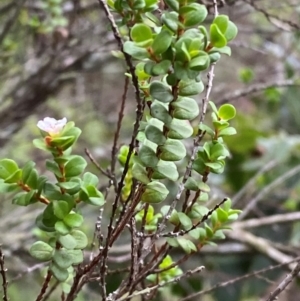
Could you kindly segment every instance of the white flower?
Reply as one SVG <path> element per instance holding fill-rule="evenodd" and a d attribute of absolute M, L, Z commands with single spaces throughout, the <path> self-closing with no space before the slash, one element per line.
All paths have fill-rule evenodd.
<path fill-rule="evenodd" d="M 53 119 L 55 118 L 46 117 L 42 120 L 38 121 L 37 125 L 39 129 L 40 129 L 46 132 L 51 136 L 59 134 L 67 123 L 67 119 L 64 117 L 63 119 L 59 120 Z"/>

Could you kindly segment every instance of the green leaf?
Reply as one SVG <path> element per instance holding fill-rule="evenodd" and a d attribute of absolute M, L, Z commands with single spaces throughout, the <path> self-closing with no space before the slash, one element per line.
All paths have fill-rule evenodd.
<path fill-rule="evenodd" d="M 203 192 L 210 192 L 210 188 L 207 184 L 203 182 L 199 182 L 198 184 L 199 190 L 201 190 Z"/>
<path fill-rule="evenodd" d="M 28 161 L 24 166 L 22 169 L 22 181 L 25 185 L 26 184 L 33 189 L 35 189 L 37 188 L 38 178 L 38 174 L 36 170 L 35 168 L 34 170 L 35 164 L 35 163 L 31 161 Z"/>
<path fill-rule="evenodd" d="M 152 104 L 151 107 L 151 116 L 152 116 L 163 122 L 163 123 L 167 125 L 171 123 L 172 119 L 172 118 L 169 113 L 169 112 L 165 106 L 165 105 L 155 100 Z"/>
<path fill-rule="evenodd" d="M 157 181 L 154 181 L 147 184 L 146 187 L 145 191 L 142 196 L 142 201 L 148 203 L 159 203 L 165 200 L 169 192 L 165 185 Z"/>
<path fill-rule="evenodd" d="M 71 228 L 66 225 L 63 221 L 58 221 L 56 222 L 54 227 L 57 232 L 62 235 L 64 235 L 69 234 L 69 233 L 71 230 Z"/>
<path fill-rule="evenodd" d="M 227 41 L 228 42 L 232 40 L 237 36 L 238 30 L 236 26 L 233 22 L 229 21 L 228 24 L 228 26 L 226 32 L 225 31 L 224 35 Z"/>
<path fill-rule="evenodd" d="M 143 144 L 139 151 L 139 152 L 138 156 L 142 163 L 147 167 L 155 167 L 157 164 L 159 159 L 157 158 L 156 153 L 153 149 L 148 146 L 144 144 Z"/>
<path fill-rule="evenodd" d="M 153 98 L 164 103 L 168 103 L 172 101 L 173 100 L 173 96 L 169 87 L 159 81 L 153 81 L 150 85 L 150 93 Z"/>
<path fill-rule="evenodd" d="M 194 204 L 189 214 L 190 219 L 191 218 L 195 218 L 200 219 L 209 212 L 209 209 L 207 207 L 203 206 L 200 205 L 196 203 L 197 204 Z"/>
<path fill-rule="evenodd" d="M 172 10 L 176 11 L 179 11 L 179 1 L 177 0 L 165 0 L 165 2 L 169 8 L 170 7 Z"/>
<path fill-rule="evenodd" d="M 169 162 L 161 160 L 160 160 L 154 170 L 156 171 L 153 174 L 153 179 L 164 179 L 166 178 L 172 180 L 170 181 L 175 181 L 178 179 L 179 175 L 177 169 L 177 168 L 174 162 Z"/>
<path fill-rule="evenodd" d="M 83 217 L 79 214 L 73 213 L 69 213 L 71 214 L 66 215 L 63 220 L 66 225 L 72 228 L 75 227 L 80 227 L 82 225 L 83 221 Z"/>
<path fill-rule="evenodd" d="M 56 250 L 53 257 L 53 261 L 57 264 L 56 265 L 62 269 L 66 269 L 71 266 L 73 262 L 72 257 L 68 252 L 67 250 L 63 249 L 58 249 L 60 250 Z"/>
<path fill-rule="evenodd" d="M 202 82 L 203 81 L 197 82 L 194 81 L 196 80 L 184 80 L 186 81 L 181 80 L 179 84 L 179 95 L 184 96 L 190 96 L 199 94 L 204 90 L 204 86 Z"/>
<path fill-rule="evenodd" d="M 53 207 L 54 213 L 57 218 L 62 219 L 71 211 L 71 209 L 66 201 L 53 201 Z"/>
<path fill-rule="evenodd" d="M 205 225 L 206 235 L 208 238 L 212 238 L 212 237 L 214 233 L 212 229 L 206 224 Z"/>
<path fill-rule="evenodd" d="M 178 17 L 178 13 L 174 12 L 166 12 L 162 15 L 161 19 L 163 23 L 169 29 L 175 33 L 177 32 L 179 24 Z M 175 3 L 176 1 L 178 5 L 178 1 L 174 0 Z"/>
<path fill-rule="evenodd" d="M 59 148 L 64 151 L 65 150 L 66 150 L 69 148 L 75 143 L 76 139 L 74 136 L 60 136 L 62 137 L 52 138 L 50 145 L 51 143 L 51 152 L 57 153 L 57 148 Z M 54 146 L 54 150 L 53 148 Z"/>
<path fill-rule="evenodd" d="M 219 15 L 214 19 L 213 23 L 216 24 L 220 31 L 224 34 L 226 31 L 228 26 L 229 20 L 228 16 L 224 15 Z"/>
<path fill-rule="evenodd" d="M 212 161 L 222 160 L 229 156 L 230 154 L 226 147 L 225 148 L 224 144 L 217 142 L 211 147 L 210 152 L 210 157 Z"/>
<path fill-rule="evenodd" d="M 41 231 L 50 232 L 55 232 L 55 230 L 54 225 L 50 226 L 52 225 L 46 225 L 44 222 L 43 213 L 42 213 L 38 215 L 36 219 L 35 223 L 39 229 L 43 230 Z"/>
<path fill-rule="evenodd" d="M 139 60 L 143 60 L 144 59 L 149 58 L 149 54 L 147 50 L 147 49 L 137 46 L 134 42 L 130 41 L 126 41 L 124 44 L 123 48 L 124 52 L 125 52 L 130 55 L 134 58 Z"/>
<path fill-rule="evenodd" d="M 236 110 L 234 106 L 230 104 L 224 104 L 219 108 L 218 113 L 219 118 L 220 118 L 226 121 L 234 118 L 236 114 Z"/>
<path fill-rule="evenodd" d="M 187 239 L 183 237 L 178 237 L 177 240 L 178 243 L 181 248 L 188 254 L 190 254 L 192 251 L 195 252 L 197 251 L 197 249 L 194 243 Z"/>
<path fill-rule="evenodd" d="M 9 178 L 12 174 L 16 173 L 19 169 L 17 164 L 15 161 L 8 159 L 3 159 L 1 160 L 0 161 L 0 178 L 5 180 Z"/>
<path fill-rule="evenodd" d="M 152 49 L 155 55 L 159 55 L 163 53 L 170 47 L 172 40 L 173 37 L 170 31 L 168 30 L 162 29 L 160 33 L 155 37 L 152 45 Z"/>
<path fill-rule="evenodd" d="M 132 176 L 137 180 L 144 184 L 148 184 L 150 180 L 149 179 L 146 170 L 143 166 L 138 163 L 134 163 L 132 170 Z"/>
<path fill-rule="evenodd" d="M 68 178 L 79 176 L 84 170 L 86 168 L 87 164 L 86 160 L 80 156 L 74 156 L 66 163 L 65 168 L 65 177 Z"/>
<path fill-rule="evenodd" d="M 57 185 L 65 190 L 70 194 L 73 195 L 77 193 L 80 189 L 81 188 L 81 184 L 80 179 L 74 178 L 70 181 L 66 182 L 61 182 L 57 183 Z"/>
<path fill-rule="evenodd" d="M 38 201 L 34 198 L 35 192 L 36 191 L 32 190 L 28 192 L 21 192 L 17 194 L 13 197 L 13 199 L 12 203 L 21 206 L 27 206 L 32 203 L 36 202 Z"/>
<path fill-rule="evenodd" d="M 221 208 L 219 208 L 215 211 L 217 212 L 218 220 L 222 223 L 226 222 L 228 219 L 228 213 L 224 210 Z"/>
<path fill-rule="evenodd" d="M 201 51 L 201 53 L 197 56 L 192 59 L 189 63 L 189 67 L 191 70 L 198 71 L 202 71 L 207 69 L 210 63 L 210 58 L 208 54 L 206 53 L 207 52 Z"/>
<path fill-rule="evenodd" d="M 199 189 L 198 185 L 198 181 L 195 179 L 191 177 L 189 177 L 184 185 L 185 188 L 189 190 L 196 191 L 200 190 Z"/>
<path fill-rule="evenodd" d="M 67 250 L 67 251 L 72 258 L 72 263 L 73 265 L 77 265 L 83 262 L 83 254 L 82 250 L 75 249 L 77 250 Z"/>
<path fill-rule="evenodd" d="M 225 54 L 229 56 L 231 56 L 231 48 L 229 46 L 225 46 L 221 48 L 213 48 L 209 53 L 209 55 L 213 55 L 217 53 L 218 55 L 221 54 Z"/>
<path fill-rule="evenodd" d="M 219 131 L 218 135 L 219 137 L 226 136 L 235 135 L 237 132 L 235 128 L 233 127 L 229 127 L 225 128 Z"/>
<path fill-rule="evenodd" d="M 69 276 L 69 272 L 65 269 L 60 268 L 57 264 L 53 263 L 50 265 L 50 269 L 54 276 L 59 282 L 63 282 L 67 280 Z"/>
<path fill-rule="evenodd" d="M 158 145 L 162 145 L 164 144 L 166 140 L 165 136 L 164 136 L 162 131 L 157 127 L 153 125 L 149 124 L 146 128 L 145 131 L 145 135 L 147 139 L 154 143 Z"/>
<path fill-rule="evenodd" d="M 218 230 L 214 233 L 213 238 L 214 239 L 219 239 L 217 240 L 223 239 L 227 238 L 226 237 L 222 230 Z"/>
<path fill-rule="evenodd" d="M 51 148 L 46 145 L 44 140 L 42 139 L 35 139 L 33 140 L 33 144 L 36 148 L 46 151 L 51 151 Z"/>
<path fill-rule="evenodd" d="M 193 128 L 190 123 L 190 122 L 186 120 L 182 120 L 174 118 L 173 119 L 171 123 L 168 127 L 169 128 L 168 137 L 174 139 L 180 139 L 180 140 L 191 137 L 193 133 Z"/>
<path fill-rule="evenodd" d="M 222 47 L 226 46 L 227 42 L 227 41 L 225 37 L 222 33 L 221 31 L 216 24 L 211 24 L 210 29 L 210 39 L 211 39 L 210 43 L 215 47 L 221 48 Z"/>
<path fill-rule="evenodd" d="M 40 241 L 36 241 L 31 247 L 29 251 L 32 257 L 33 257 L 38 260 L 43 261 L 48 261 L 52 258 L 54 253 L 54 249 L 48 244 L 44 242 Z"/>
<path fill-rule="evenodd" d="M 167 238 L 167 242 L 170 246 L 175 248 L 179 246 L 179 244 L 177 240 L 178 239 L 172 238 Z"/>
<path fill-rule="evenodd" d="M 191 120 L 197 117 L 199 113 L 199 107 L 197 103 L 193 98 L 183 97 L 178 97 L 177 101 L 172 102 L 171 105 L 173 109 L 173 116 L 178 119 L 189 120 Z"/>
<path fill-rule="evenodd" d="M 88 244 L 88 239 L 86 235 L 81 231 L 76 229 L 77 230 L 74 230 L 70 233 L 76 242 L 75 250 L 76 249 L 84 249 Z"/>
<path fill-rule="evenodd" d="M 79 194 L 79 198 L 83 201 L 92 205 L 98 206 L 102 206 L 105 202 L 103 194 L 94 187 L 96 186 L 91 185 L 87 185 L 89 186 L 82 187 L 80 192 Z"/>
<path fill-rule="evenodd" d="M 167 74 L 171 66 L 171 61 L 169 60 L 162 60 L 162 61 L 154 65 L 151 71 L 152 71 L 151 75 L 155 76 L 159 75 L 163 75 Z"/>
<path fill-rule="evenodd" d="M 215 52 L 210 54 L 209 55 L 210 59 L 210 63 L 212 64 L 217 62 L 221 57 L 221 54 L 217 52 Z"/>
<path fill-rule="evenodd" d="M 83 176 L 83 181 L 84 185 L 90 185 L 97 186 L 99 181 L 98 177 L 95 175 L 89 172 L 86 172 Z"/>
<path fill-rule="evenodd" d="M 214 137 L 215 133 L 213 129 L 212 129 L 208 126 L 202 123 L 200 123 L 199 126 L 199 131 L 200 129 L 203 133 L 205 131 L 206 133 L 212 137 Z"/>
<path fill-rule="evenodd" d="M 137 43 L 140 45 L 138 46 L 146 47 L 150 46 L 152 42 L 152 32 L 151 28 L 147 25 L 142 23 L 136 23 L 131 29 L 130 35 L 132 40 Z"/>
<path fill-rule="evenodd" d="M 17 171 L 12 174 L 7 178 L 6 178 L 4 182 L 7 183 L 18 183 L 22 178 L 22 171 L 23 170 L 19 169 Z"/>
<path fill-rule="evenodd" d="M 66 234 L 68 235 L 63 235 L 58 238 L 60 239 L 58 239 L 61 245 L 67 249 L 72 249 L 76 248 L 77 244 L 77 242 L 75 238 L 70 234 Z"/>
<path fill-rule="evenodd" d="M 192 225 L 193 225 L 191 220 L 186 214 L 182 212 L 178 212 L 178 216 L 180 223 L 182 226 L 184 230 L 187 230 L 191 229 Z"/>
<path fill-rule="evenodd" d="M 61 170 L 60 169 L 57 163 L 53 161 L 47 159 L 46 162 L 46 169 L 50 171 L 56 175 L 57 177 L 61 178 L 62 176 Z"/>
<path fill-rule="evenodd" d="M 19 186 L 20 185 L 8 183 L 1 182 L 4 180 L 1 180 L 0 183 L 0 193 L 3 193 L 16 192 L 21 189 Z"/>
<path fill-rule="evenodd" d="M 193 3 L 191 4 L 185 5 L 180 8 L 179 12 L 180 14 L 183 18 L 184 19 L 183 23 L 186 27 L 190 27 L 198 25 L 204 21 L 207 15 L 207 10 L 205 6 L 197 3 Z"/>
<path fill-rule="evenodd" d="M 137 76 L 139 81 L 143 81 L 148 80 L 150 76 L 147 73 L 145 69 L 145 65 L 147 65 L 143 62 L 139 62 L 136 66 L 135 69 L 135 73 Z"/>
<path fill-rule="evenodd" d="M 185 147 L 182 143 L 182 142 L 177 140 L 171 139 L 168 138 L 165 144 L 161 147 L 160 148 L 161 151 L 160 158 L 161 159 L 165 161 L 178 161 L 182 159 L 186 156 L 186 151 Z"/>

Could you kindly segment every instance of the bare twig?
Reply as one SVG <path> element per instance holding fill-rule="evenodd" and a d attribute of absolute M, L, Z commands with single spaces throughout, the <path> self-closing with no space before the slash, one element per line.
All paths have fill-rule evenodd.
<path fill-rule="evenodd" d="M 136 292 L 130 295 L 125 295 L 115 301 L 121 301 L 125 300 L 138 296 L 146 294 L 148 294 L 152 291 L 167 285 L 170 284 L 178 282 L 182 279 L 190 276 L 196 273 L 200 272 L 204 270 L 204 266 L 201 266 L 197 268 L 196 269 L 187 271 L 187 272 L 179 276 L 167 281 L 162 281 L 158 284 Z"/>
<path fill-rule="evenodd" d="M 237 90 L 232 93 L 230 93 L 226 94 L 216 101 L 217 104 L 222 104 L 239 98 L 251 94 L 265 90 L 269 88 L 277 87 L 278 88 L 290 86 L 299 86 L 300 84 L 300 83 L 294 80 L 290 79 L 286 80 L 278 80 L 270 82 L 264 83 L 260 83 L 254 84 L 250 86 L 245 89 L 239 90 Z"/>
<path fill-rule="evenodd" d="M 48 270 L 46 277 L 43 284 L 40 292 L 36 299 L 36 301 L 41 301 L 43 298 L 45 294 L 48 287 L 50 281 L 52 277 L 52 274 L 50 270 Z"/>
<path fill-rule="evenodd" d="M 300 211 L 296 211 L 298 212 L 292 212 L 283 214 L 279 214 L 260 218 L 249 219 L 244 221 L 236 222 L 232 224 L 233 227 L 244 228 L 253 228 L 268 225 L 275 225 L 279 223 L 286 223 L 295 222 L 300 220 Z"/>
<path fill-rule="evenodd" d="M 110 179 L 112 178 L 110 173 L 106 171 L 99 165 L 90 152 L 87 148 L 85 148 L 85 152 L 88 157 L 90 160 L 102 174 Z"/>
<path fill-rule="evenodd" d="M 4 254 L 2 253 L 1 244 L 0 246 L 0 273 L 2 278 L 3 296 L 3 301 L 7 301 L 9 300 L 8 295 L 7 289 L 8 285 L 8 282 L 6 276 L 7 269 L 5 267 L 4 258 Z"/>
<path fill-rule="evenodd" d="M 124 181 L 129 168 L 129 162 L 134 149 L 136 138 L 139 128 L 140 121 L 143 115 L 143 107 L 142 99 L 140 93 L 138 79 L 135 73 L 135 68 L 131 60 L 131 56 L 126 53 L 123 48 L 123 42 L 117 26 L 115 22 L 114 18 L 110 12 L 109 8 L 105 0 L 99 0 L 98 2 L 103 9 L 110 24 L 116 41 L 117 41 L 119 48 L 123 54 L 132 79 L 132 82 L 135 89 L 136 105 L 136 119 L 134 125 L 130 144 L 129 145 L 129 149 L 123 172 L 118 187 L 115 199 L 112 206 L 112 214 L 109 222 L 107 240 L 105 246 L 101 255 L 102 262 L 101 267 L 101 274 L 105 273 L 106 260 L 107 258 L 109 245 L 116 237 L 119 233 L 120 229 L 116 229 L 116 235 L 112 235 L 113 227 L 113 223 L 117 208 L 118 202 L 120 198 Z M 74 292 L 76 283 L 74 283 L 69 296 Z M 72 297 L 68 297 L 66 301 L 70 301 Z M 105 301 L 107 296 L 102 296 Z M 130 214 L 125 216 L 130 217 Z M 124 224 L 126 223 L 122 223 L 121 226 Z M 106 275 L 102 275 L 103 277 Z"/>
<path fill-rule="evenodd" d="M 250 5 L 257 11 L 261 12 L 269 22 L 281 30 L 287 31 L 291 31 L 291 28 L 298 30 L 300 29 L 300 26 L 292 21 L 290 20 L 283 19 L 276 15 L 272 14 L 268 12 L 264 9 L 259 7 L 254 0 L 243 0 Z M 288 25 L 289 28 L 288 29 L 286 25 Z"/>
<path fill-rule="evenodd" d="M 123 92 L 121 104 L 118 116 L 117 128 L 115 133 L 114 136 L 114 140 L 112 149 L 111 160 L 111 174 L 114 175 L 116 162 L 117 146 L 118 141 L 120 133 L 122 122 L 124 116 L 124 112 L 127 94 L 128 93 L 129 81 L 129 77 L 125 76 L 125 79 Z M 115 187 L 116 189 L 118 188 L 116 187 Z"/>
<path fill-rule="evenodd" d="M 251 233 L 246 231 L 239 228 L 233 228 L 233 230 L 228 232 L 227 235 L 230 238 L 248 245 L 250 246 L 262 254 L 275 261 L 279 263 L 287 262 L 292 260 L 293 259 L 289 256 L 278 250 L 269 243 L 266 239 L 259 237 L 256 236 Z M 294 266 L 289 266 L 290 270 L 294 268 Z"/>
<path fill-rule="evenodd" d="M 44 301 L 48 300 L 48 299 L 59 285 L 61 283 L 58 281 L 56 281 L 51 287 L 47 293 L 48 294 L 45 294 L 43 299 L 41 300 Z"/>
<path fill-rule="evenodd" d="M 263 189 L 260 193 L 256 194 L 258 195 L 252 199 L 251 200 L 246 206 L 243 210 L 238 219 L 241 220 L 245 218 L 261 199 L 274 189 L 276 188 L 289 178 L 295 175 L 300 172 L 300 165 L 297 165 L 281 176 L 277 178 Z"/>
<path fill-rule="evenodd" d="M 298 275 L 300 271 L 300 261 L 299 261 L 293 270 L 282 280 L 274 291 L 270 293 L 269 297 L 265 300 L 267 301 L 271 301 L 278 300 L 277 298 L 287 287 Z"/>
<path fill-rule="evenodd" d="M 274 168 L 278 163 L 275 161 L 270 161 L 259 170 L 243 187 L 236 193 L 232 199 L 232 205 L 235 205 L 241 198 L 247 192 L 254 186 L 257 180 L 261 175 Z"/>
<path fill-rule="evenodd" d="M 299 261 L 300 257 L 291 260 L 287 262 L 281 263 L 280 264 L 265 268 L 262 269 L 248 274 L 240 277 L 237 277 L 228 281 L 223 282 L 219 283 L 208 289 L 198 292 L 195 293 L 181 299 L 178 301 L 186 301 L 199 296 L 210 293 L 218 288 L 225 287 L 250 278 L 273 270 L 276 269 L 280 268 L 286 265 L 289 265 L 295 262 Z"/>

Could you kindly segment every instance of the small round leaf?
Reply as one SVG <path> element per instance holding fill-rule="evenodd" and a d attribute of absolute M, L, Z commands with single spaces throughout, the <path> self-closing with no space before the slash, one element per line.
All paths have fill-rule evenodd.
<path fill-rule="evenodd" d="M 218 113 L 219 118 L 223 119 L 224 120 L 229 120 L 234 118 L 236 114 L 236 110 L 234 106 L 230 104 L 224 104 L 219 108 Z"/>
<path fill-rule="evenodd" d="M 54 253 L 54 249 L 48 244 L 44 242 L 40 241 L 36 241 L 31 247 L 29 251 L 32 257 L 41 261 L 48 261 L 52 258 Z"/>

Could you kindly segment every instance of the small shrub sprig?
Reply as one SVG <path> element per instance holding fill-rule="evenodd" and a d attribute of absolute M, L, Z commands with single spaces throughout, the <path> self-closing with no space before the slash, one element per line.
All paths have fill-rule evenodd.
<path fill-rule="evenodd" d="M 202 73 L 219 60 L 222 54 L 230 55 L 231 51 L 227 44 L 237 35 L 237 28 L 226 15 L 216 15 L 208 31 L 203 24 L 208 14 L 205 6 L 193 1 L 168 0 L 164 2 L 166 9 L 157 14 L 157 1 L 134 1 L 128 2 L 116 0 L 108 2 L 111 9 L 122 17 L 117 21 L 124 36 L 124 52 L 128 54 L 136 61 L 135 70 L 141 93 L 147 108 L 144 112 L 144 118 L 140 125 L 138 139 L 140 145 L 136 154 L 132 158 L 129 170 L 130 177 L 138 181 L 140 194 L 139 199 L 141 203 L 145 203 L 144 209 L 135 217 L 141 225 L 141 235 L 158 236 L 165 220 L 175 227 L 173 233 L 159 234 L 165 237 L 171 236 L 167 239 L 169 247 L 181 247 L 188 254 L 198 251 L 204 245 L 225 237 L 222 231 L 227 228 L 226 224 L 236 219 L 239 210 L 232 210 L 230 199 L 226 199 L 212 210 L 205 206 L 210 188 L 207 182 L 210 173 L 220 174 L 224 171 L 225 159 L 230 156 L 222 137 L 236 134 L 235 130 L 228 122 L 235 117 L 236 111 L 232 105 L 225 104 L 218 108 L 210 101 L 212 128 L 202 122 L 203 116 L 196 101 L 193 97 L 203 92 Z M 170 193 L 166 185 L 166 180 L 177 183 L 178 179 L 184 186 L 187 196 L 179 211 L 174 208 L 180 197 L 171 204 L 161 207 L 159 213 L 155 213 L 154 205 L 165 201 Z M 205 134 L 210 136 L 210 141 L 205 143 L 198 150 L 186 178 L 180 171 L 186 161 L 182 164 L 187 156 L 185 141 L 193 136 L 195 132 L 199 143 Z M 158 250 L 155 255 L 156 259 L 153 264 L 164 270 L 159 275 L 174 277 L 174 264 L 170 256 Z M 196 131 L 191 124 L 192 120 L 201 120 Z M 128 192 L 132 182 L 126 182 L 125 187 Z M 124 146 L 119 154 L 129 152 Z M 149 280 L 157 281 L 156 275 L 152 275 Z M 192 190 L 194 197 L 189 201 Z M 175 162 L 180 162 L 180 170 Z"/>
<path fill-rule="evenodd" d="M 83 202 L 90 205 L 101 206 L 105 203 L 102 193 L 97 189 L 98 177 L 90 172 L 83 173 L 87 165 L 85 159 L 80 156 L 71 154 L 71 148 L 81 133 L 80 129 L 76 127 L 73 122 L 67 122 L 66 118 L 58 120 L 48 117 L 38 122 L 38 126 L 41 130 L 42 138 L 33 140 L 35 146 L 51 154 L 53 158 L 46 160 L 46 169 L 54 175 L 56 183 L 46 177 L 39 175 L 34 162 L 27 162 L 23 168 L 19 168 L 15 161 L 8 159 L 0 160 L 1 191 L 14 192 L 13 203 L 20 206 L 29 206 L 36 203 L 42 203 L 45 208 L 36 218 L 36 224 L 38 228 L 46 233 L 48 238 L 47 242 L 37 241 L 30 247 L 30 254 L 35 258 L 41 261 L 49 261 L 51 274 L 60 282 L 64 282 L 73 276 L 73 267 L 83 262 L 83 255 L 82 250 L 86 248 L 88 241 L 86 234 L 78 229 L 84 222 L 83 217 L 77 208 L 79 204 Z M 64 288 L 69 287 L 65 284 Z"/>
<path fill-rule="evenodd" d="M 125 300 L 138 295 L 144 295 L 144 300 L 151 300 L 162 286 L 202 270 L 202 267 L 183 273 L 179 265 L 207 244 L 213 244 L 215 240 L 225 238 L 223 230 L 228 229 L 228 223 L 236 219 L 240 211 L 232 209 L 231 200 L 227 197 L 213 208 L 208 206 L 210 188 L 208 180 L 210 173 L 222 174 L 229 153 L 223 138 L 237 132 L 230 124 L 236 113 L 235 107 L 227 103 L 218 108 L 210 100 L 211 114 L 210 126 L 204 122 L 209 95 L 207 91 L 201 111 L 194 97 L 206 90 L 201 78 L 204 72 L 213 73 L 213 67 L 223 54 L 230 55 L 231 51 L 227 44 L 237 35 L 237 28 L 226 15 L 216 15 L 208 26 L 206 7 L 193 0 L 165 0 L 159 9 L 157 0 L 111 0 L 107 2 L 100 0 L 111 23 L 117 40 L 122 47 L 120 53 L 114 52 L 120 57 L 124 57 L 129 71 L 126 76 L 131 77 L 136 90 L 137 106 L 137 116 L 130 145 L 123 145 L 119 151 L 120 174 L 115 173 L 115 168 L 107 172 L 115 191 L 114 200 L 107 214 L 110 218 L 106 238 L 102 232 L 100 215 L 97 226 L 99 245 L 98 253 L 85 265 L 78 268 L 73 267 L 83 262 L 82 250 L 86 249 L 88 238 L 79 228 L 84 220 L 78 209 L 78 204 L 85 203 L 102 207 L 105 202 L 103 195 L 97 188 L 98 177 L 88 172 L 84 173 L 87 163 L 81 156 L 71 155 L 71 148 L 77 140 L 81 132 L 72 122 L 66 123 L 66 119 L 58 120 L 46 118 L 38 123 L 43 138 L 34 140 L 34 145 L 52 155 L 52 159 L 46 161 L 46 168 L 55 176 L 56 182 L 38 174 L 34 162 L 28 162 L 22 169 L 11 159 L 0 160 L 1 191 L 14 192 L 13 204 L 25 206 L 40 202 L 46 207 L 36 220 L 36 225 L 47 234 L 48 240 L 35 242 L 30 249 L 30 254 L 38 260 L 49 261 L 49 270 L 37 300 L 41 300 L 53 275 L 62 285 L 67 301 L 73 301 L 83 285 L 95 279 L 93 272 L 97 269 L 97 280 L 100 285 L 103 300 Z M 109 269 L 107 261 L 111 248 L 127 227 L 131 232 L 131 259 L 124 276 L 115 291 L 108 293 L 106 279 Z M 186 253 L 175 262 L 169 253 L 172 248 L 181 248 Z M 187 148 L 193 138 L 195 143 L 192 152 Z M 172 198 L 171 187 L 177 187 L 177 194 Z M 118 16 L 116 24 L 112 13 Z M 117 148 L 114 142 L 113 155 Z M 202 144 L 205 135 L 206 141 Z"/>

